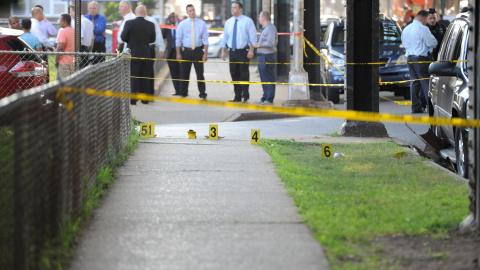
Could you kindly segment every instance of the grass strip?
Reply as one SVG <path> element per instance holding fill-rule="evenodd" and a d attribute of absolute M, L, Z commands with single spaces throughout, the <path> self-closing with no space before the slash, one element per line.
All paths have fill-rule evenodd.
<path fill-rule="evenodd" d="M 468 186 L 437 168 L 425 165 L 423 158 L 414 155 L 394 142 L 384 143 L 366 143 L 332 144 L 332 152 L 345 154 L 339 158 L 322 158 L 321 143 L 299 143 L 283 140 L 262 140 L 261 145 L 271 157 L 277 169 L 277 173 L 284 183 L 300 212 L 303 220 L 312 231 L 314 236 L 321 244 L 325 251 L 332 269 L 381 269 L 391 266 L 392 262 L 387 261 L 377 255 L 383 248 L 374 246 L 370 243 L 376 236 L 393 235 L 408 235 L 413 236 L 427 234 L 439 237 L 456 228 L 463 218 L 468 215 Z M 393 157 L 400 152 L 408 152 L 400 158 Z"/>

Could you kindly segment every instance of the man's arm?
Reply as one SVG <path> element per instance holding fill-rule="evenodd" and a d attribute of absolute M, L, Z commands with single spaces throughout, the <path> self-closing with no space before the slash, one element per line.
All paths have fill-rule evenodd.
<path fill-rule="evenodd" d="M 47 31 L 48 34 L 53 36 L 57 34 L 57 30 L 52 24 L 49 20 L 45 19 L 45 23 Z"/>
<path fill-rule="evenodd" d="M 62 52 L 65 47 L 66 43 L 64 42 L 58 42 L 56 49 L 55 47 L 55 52 Z M 57 68 L 59 64 L 59 60 L 61 56 L 61 55 L 56 55 L 55 65 Z"/>
<path fill-rule="evenodd" d="M 106 27 L 106 22 L 107 24 L 106 17 L 100 14 L 98 14 L 98 18 L 94 21 L 97 23 L 98 23 L 98 27 L 95 28 L 95 24 L 94 27 L 94 33 L 96 36 L 103 35 L 105 31 Z"/>
<path fill-rule="evenodd" d="M 31 32 L 34 35 L 38 38 L 41 44 L 45 47 L 49 48 L 54 46 L 54 44 L 48 40 L 48 39 L 45 35 L 39 24 L 37 24 L 36 27 L 32 27 Z"/>
<path fill-rule="evenodd" d="M 424 28 L 423 39 L 427 47 L 431 48 L 429 49 L 433 49 L 437 46 L 438 42 L 437 39 L 433 36 L 427 26 Z"/>
<path fill-rule="evenodd" d="M 128 42 L 129 40 L 130 35 L 129 34 L 130 24 L 127 22 L 124 23 L 124 28 L 121 34 L 121 38 L 124 42 Z"/>
<path fill-rule="evenodd" d="M 221 42 L 222 52 L 221 58 L 225 61 L 226 59 L 226 49 L 229 36 L 228 27 L 228 25 L 229 21 L 227 21 L 224 26 L 223 37 L 223 38 Z"/>

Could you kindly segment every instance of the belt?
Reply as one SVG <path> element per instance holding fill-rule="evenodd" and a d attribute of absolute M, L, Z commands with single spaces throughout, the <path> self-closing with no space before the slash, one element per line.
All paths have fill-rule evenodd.
<path fill-rule="evenodd" d="M 421 56 L 423 55 L 418 56 L 414 55 L 410 55 L 409 57 L 413 57 L 422 58 L 428 58 L 428 56 Z"/>
<path fill-rule="evenodd" d="M 246 46 L 245 48 L 235 49 L 235 50 L 231 48 L 227 49 L 230 51 L 238 51 L 247 50 Z"/>
<path fill-rule="evenodd" d="M 195 47 L 195 49 L 193 49 L 189 47 L 182 47 L 182 50 L 188 50 L 193 51 L 194 50 L 201 49 L 204 47 L 202 46 L 197 46 L 199 47 Z"/>

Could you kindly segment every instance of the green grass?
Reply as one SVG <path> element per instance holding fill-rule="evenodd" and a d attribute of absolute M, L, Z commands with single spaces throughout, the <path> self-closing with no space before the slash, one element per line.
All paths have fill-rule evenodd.
<path fill-rule="evenodd" d="M 392 235 L 418 235 L 429 234 L 441 236 L 454 229 L 468 213 L 468 188 L 466 184 L 449 176 L 439 169 L 425 165 L 423 159 L 408 152 L 402 158 L 394 158 L 395 153 L 406 151 L 395 143 L 345 144 L 332 144 L 332 153 L 342 153 L 346 156 L 339 158 L 322 158 L 320 144 L 273 140 L 262 140 L 261 146 L 268 152 L 277 168 L 277 173 L 284 183 L 298 208 L 303 220 L 325 250 L 332 269 L 381 269 L 392 264 L 375 254 L 383 252 L 382 246 L 373 246 L 370 242 L 375 236 Z"/>

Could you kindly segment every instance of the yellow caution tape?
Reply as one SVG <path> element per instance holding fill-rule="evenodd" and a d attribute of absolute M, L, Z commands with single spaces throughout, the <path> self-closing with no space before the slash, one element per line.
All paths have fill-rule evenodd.
<path fill-rule="evenodd" d="M 412 102 L 410 101 L 395 101 L 387 98 L 383 96 L 380 96 L 380 98 L 382 98 L 388 101 L 390 101 L 396 103 L 398 105 L 412 105 Z"/>
<path fill-rule="evenodd" d="M 373 112 L 351 111 L 331 110 L 297 107 L 284 107 L 260 105 L 246 104 L 231 102 L 221 102 L 200 100 L 196 100 L 181 98 L 166 98 L 140 93 L 141 94 L 120 93 L 109 90 L 100 91 L 93 89 L 84 89 L 69 87 L 61 87 L 60 91 L 79 93 L 84 93 L 90 95 L 105 97 L 132 99 L 147 101 L 159 101 L 172 102 L 196 105 L 204 105 L 225 107 L 268 112 L 273 113 L 280 113 L 301 116 L 341 118 L 349 120 L 373 122 L 393 122 L 419 124 L 428 124 L 438 126 L 450 125 L 454 126 L 473 127 L 480 127 L 480 120 L 469 120 L 461 118 L 443 118 L 424 116 L 401 115 L 389 114 L 382 114 Z"/>

